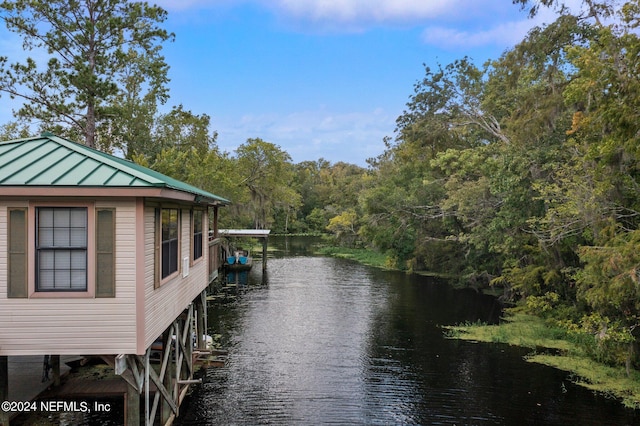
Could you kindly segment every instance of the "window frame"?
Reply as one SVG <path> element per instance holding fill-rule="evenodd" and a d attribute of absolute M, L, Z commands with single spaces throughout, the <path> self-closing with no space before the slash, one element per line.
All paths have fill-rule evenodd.
<path fill-rule="evenodd" d="M 191 265 L 195 265 L 194 264 L 204 260 L 205 248 L 205 241 L 204 236 L 205 234 L 204 223 L 206 215 L 204 210 L 198 209 L 191 209 L 191 239 L 192 241 L 190 249 L 191 253 Z M 196 216 L 200 214 L 200 228 L 199 232 L 196 232 Z M 200 243 L 199 246 L 200 250 L 200 254 L 197 258 L 196 255 L 197 240 L 199 234 Z"/>
<path fill-rule="evenodd" d="M 66 207 L 36 206 L 35 211 L 36 250 L 35 255 L 36 277 L 35 292 L 86 292 L 89 284 L 88 267 L 89 248 L 88 243 L 88 207 Z M 50 279 L 52 287 L 43 288 L 45 271 L 50 271 L 51 275 Z M 65 287 L 56 287 L 59 272 L 69 276 L 62 280 Z M 60 255 L 68 258 L 68 266 L 62 269 L 58 260 Z M 47 257 L 51 257 L 51 267 L 46 269 L 43 263 Z M 67 216 L 65 223 L 56 223 L 61 213 Z M 64 245 L 59 237 L 61 231 L 66 231 Z M 74 288 L 74 279 L 80 279 L 80 288 Z M 77 243 L 73 243 L 74 234 L 83 238 Z M 50 220 L 50 226 L 45 226 L 45 220 Z M 50 232 L 50 237 L 44 236 Z M 80 265 L 76 264 L 80 259 Z"/>
<path fill-rule="evenodd" d="M 95 239 L 95 203 L 91 202 L 76 202 L 72 201 L 56 202 L 30 201 L 28 209 L 28 251 L 28 298 L 95 298 L 95 292 L 96 281 L 95 272 L 96 274 L 95 257 L 96 248 Z M 38 261 L 37 233 L 38 225 L 37 210 L 40 208 L 85 208 L 87 213 L 86 242 L 86 289 L 82 290 L 48 289 L 38 289 L 37 272 L 39 268 Z"/>
<path fill-rule="evenodd" d="M 180 274 L 181 265 L 180 258 L 181 260 L 182 228 L 181 220 L 182 216 L 182 209 L 176 205 L 161 205 L 155 208 L 155 217 L 156 261 L 155 269 L 156 271 L 156 282 L 155 287 L 157 288 L 170 281 Z M 166 276 L 164 269 L 164 260 L 165 262 L 163 227 L 163 210 L 175 210 L 177 213 L 177 224 L 176 228 L 177 240 L 174 244 L 176 248 L 175 260 L 176 264 L 176 269 L 171 271 Z"/>

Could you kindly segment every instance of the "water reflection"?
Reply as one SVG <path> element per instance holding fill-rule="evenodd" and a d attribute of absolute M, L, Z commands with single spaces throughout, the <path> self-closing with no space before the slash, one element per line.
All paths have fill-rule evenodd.
<path fill-rule="evenodd" d="M 222 333 L 230 356 L 226 367 L 206 369 L 203 385 L 198 387 L 182 411 L 180 424 L 548 424 L 632 424 L 635 420 L 634 413 L 611 401 L 571 384 L 563 372 L 523 362 L 524 350 L 497 345 L 477 344 L 443 339 L 441 325 L 477 320 L 496 321 L 500 311 L 492 298 L 470 291 L 456 291 L 435 280 L 372 269 L 339 259 L 290 255 L 291 240 L 278 258 L 269 259 L 268 285 L 263 285 L 260 271 L 251 270 L 245 292 L 235 302 L 213 304 L 208 317 L 214 333 Z"/>
<path fill-rule="evenodd" d="M 228 271 L 224 278 L 227 285 L 234 285 L 239 287 L 242 286 L 247 286 L 249 283 L 249 271 Z"/>

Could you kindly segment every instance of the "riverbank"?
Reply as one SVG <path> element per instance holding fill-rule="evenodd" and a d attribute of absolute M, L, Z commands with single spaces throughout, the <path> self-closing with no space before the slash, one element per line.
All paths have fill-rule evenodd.
<path fill-rule="evenodd" d="M 624 406 L 635 409 L 640 409 L 640 372 L 632 370 L 628 377 L 624 367 L 611 367 L 597 362 L 589 358 L 579 340 L 571 336 L 563 329 L 549 326 L 543 319 L 535 316 L 519 313 L 507 316 L 503 322 L 497 325 L 471 324 L 443 327 L 448 338 L 480 342 L 501 343 L 533 349 L 532 353 L 526 357 L 526 361 L 547 365 L 570 373 L 572 382 L 594 391 L 619 399 Z"/>
<path fill-rule="evenodd" d="M 619 399 L 624 406 L 635 409 L 640 409 L 640 372 L 634 370 L 629 377 L 624 367 L 613 367 L 597 362 L 590 358 L 576 336 L 569 336 L 566 330 L 548 325 L 543 319 L 535 316 L 520 313 L 509 315 L 500 325 L 470 324 L 445 328 L 447 337 L 471 341 L 508 344 L 532 349 L 532 353 L 526 357 L 526 361 L 547 365 L 570 373 L 572 382 L 589 389 Z M 330 246 L 321 248 L 317 253 L 325 255 L 353 260 L 366 265 L 389 270 L 399 270 L 390 265 L 385 255 L 371 250 Z M 411 271 L 417 274 L 448 278 L 454 277 L 417 271 Z M 465 286 L 457 285 L 453 282 L 453 287 L 460 288 Z M 491 294 L 491 289 L 488 289 L 485 293 Z"/>
<path fill-rule="evenodd" d="M 318 249 L 317 253 L 322 255 L 352 260 L 365 265 L 382 269 L 400 271 L 417 274 L 417 275 L 441 278 L 457 278 L 452 275 L 427 271 L 403 270 L 392 264 L 389 260 L 388 256 L 373 250 L 362 248 L 351 248 L 336 246 L 325 246 Z"/>
<path fill-rule="evenodd" d="M 318 249 L 318 254 L 339 258 L 352 260 L 365 265 L 383 269 L 393 270 L 397 269 L 390 266 L 386 255 L 367 249 L 330 246 L 326 246 Z"/>

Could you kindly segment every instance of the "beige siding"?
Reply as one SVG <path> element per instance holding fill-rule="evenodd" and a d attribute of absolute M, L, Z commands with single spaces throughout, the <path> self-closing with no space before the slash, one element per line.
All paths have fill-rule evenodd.
<path fill-rule="evenodd" d="M 154 207 L 146 207 L 145 212 L 145 347 L 149 346 L 207 286 L 208 265 L 206 255 L 199 261 L 189 267 L 188 274 L 184 276 L 183 258 L 190 258 L 191 244 L 191 228 L 189 210 L 182 210 L 181 221 L 181 240 L 180 245 L 181 249 L 178 275 L 171 280 L 162 284 L 158 289 L 154 288 Z"/>
<path fill-rule="evenodd" d="M 7 203 L 0 202 L 0 256 L 0 324 L 2 330 L 0 337 L 0 355 L 71 354 L 91 355 L 100 354 L 136 353 L 136 311 L 135 270 L 136 264 L 135 201 L 102 202 L 97 203 L 96 207 L 116 207 L 116 298 L 49 298 L 7 299 L 7 260 L 6 256 L 7 238 Z M 90 251 L 89 256 L 95 255 Z"/>
<path fill-rule="evenodd" d="M 172 322 L 207 286 L 208 250 L 204 250 L 203 258 L 189 267 L 188 274 L 183 274 L 183 258 L 190 258 L 191 244 L 191 228 L 189 210 L 182 210 L 179 274 L 159 288 L 154 290 L 154 207 L 146 207 L 144 213 L 144 301 L 136 301 L 136 259 L 141 259 L 136 253 L 136 219 L 135 201 L 103 202 L 96 203 L 96 207 L 116 207 L 116 298 L 49 298 L 7 299 L 7 202 L 0 200 L 0 328 L 0 355 L 80 354 L 84 355 L 101 354 L 136 353 L 138 347 L 148 347 Z M 137 343 L 136 325 L 143 320 L 140 338 L 145 339 L 142 346 Z M 26 206 L 26 202 L 12 202 L 11 206 Z"/>

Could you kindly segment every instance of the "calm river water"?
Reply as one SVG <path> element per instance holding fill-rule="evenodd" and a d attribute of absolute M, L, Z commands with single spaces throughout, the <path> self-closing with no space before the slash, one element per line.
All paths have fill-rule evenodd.
<path fill-rule="evenodd" d="M 497 321 L 501 310 L 492 298 L 470 291 L 457 291 L 434 279 L 378 270 L 344 260 L 311 256 L 305 240 L 271 238 L 270 243 L 280 250 L 269 261 L 266 277 L 256 265 L 249 276 L 240 279 L 231 299 L 213 304 L 209 311 L 210 331 L 222 335 L 223 347 L 229 350 L 228 361 L 224 368 L 208 368 L 203 375 L 204 384 L 197 387 L 181 410 L 180 425 L 248 425 L 265 424 L 302 425 L 325 424 L 516 425 L 623 425 L 640 423 L 640 416 L 616 402 L 572 384 L 568 373 L 525 362 L 522 357 L 529 351 L 496 344 L 479 344 L 445 339 L 440 326 L 474 320 Z"/>

